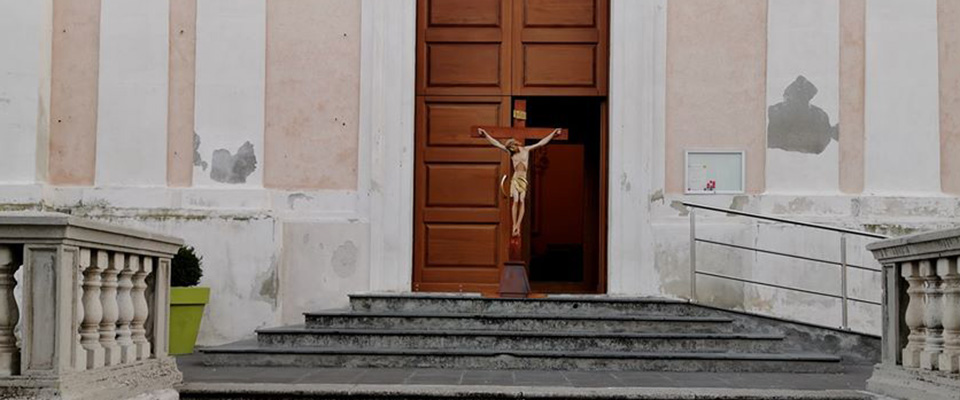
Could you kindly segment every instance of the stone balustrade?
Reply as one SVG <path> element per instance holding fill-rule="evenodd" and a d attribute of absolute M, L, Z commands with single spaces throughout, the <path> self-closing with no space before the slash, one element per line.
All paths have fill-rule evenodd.
<path fill-rule="evenodd" d="M 181 375 L 167 352 L 170 262 L 182 242 L 178 239 L 103 224 L 55 213 L 0 213 L 0 399 L 50 398 L 91 399 L 102 400 L 169 396 Z M 18 284 L 23 304 L 17 303 Z M 15 277 L 19 269 L 22 277 L 19 283 Z"/>
<path fill-rule="evenodd" d="M 960 257 L 960 228 L 910 236 L 878 242 L 867 246 L 884 267 L 884 283 L 883 362 L 876 369 L 868 384 L 871 390 L 896 397 L 934 399 L 960 399 L 960 273 L 957 268 Z"/>

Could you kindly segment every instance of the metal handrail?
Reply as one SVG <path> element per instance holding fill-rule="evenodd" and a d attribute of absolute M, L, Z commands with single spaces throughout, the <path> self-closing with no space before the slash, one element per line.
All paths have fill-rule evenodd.
<path fill-rule="evenodd" d="M 684 206 L 689 207 L 690 229 L 691 301 L 697 302 L 697 275 L 703 275 L 719 279 L 723 279 L 820 296 L 838 299 L 842 300 L 842 328 L 849 330 L 849 314 L 848 305 L 850 301 L 880 306 L 879 302 L 848 297 L 848 269 L 853 268 L 881 274 L 881 269 L 868 268 L 862 266 L 850 265 L 847 261 L 847 235 L 852 235 L 877 239 L 887 239 L 887 236 L 874 233 L 764 215 L 688 202 L 681 202 Z M 751 218 L 840 233 L 840 261 L 838 262 L 762 249 L 754 247 L 733 244 L 698 238 L 696 234 L 696 209 L 712 211 Z M 697 243 L 703 243 L 768 254 L 807 261 L 839 266 L 841 270 L 841 294 L 837 295 L 805 289 L 756 281 L 715 273 L 697 270 Z"/>
<path fill-rule="evenodd" d="M 689 202 L 680 202 L 685 206 L 697 209 L 701 209 L 725 213 L 757 219 L 777 222 L 818 229 L 879 239 L 888 239 L 889 237 L 881 234 L 838 227 L 795 220 L 752 213 L 736 210 L 717 207 Z"/>
<path fill-rule="evenodd" d="M 697 242 L 745 250 L 755 251 L 761 253 L 798 259 L 801 260 L 842 267 L 844 263 L 827 260 L 809 257 L 793 255 L 775 251 L 767 250 L 746 246 L 724 243 L 716 241 L 698 238 Z M 847 267 L 860 270 L 875 272 L 882 272 L 882 269 L 865 267 L 852 264 L 847 264 Z"/>
<path fill-rule="evenodd" d="M 723 279 L 730 280 L 774 288 L 794 291 L 811 295 L 815 295 L 837 299 L 843 299 L 843 297 L 838 295 L 822 292 L 797 288 L 751 280 L 741 278 L 728 275 L 701 271 L 697 274 Z M 879 306 L 883 305 L 880 302 L 850 297 L 846 299 L 849 301 Z"/>

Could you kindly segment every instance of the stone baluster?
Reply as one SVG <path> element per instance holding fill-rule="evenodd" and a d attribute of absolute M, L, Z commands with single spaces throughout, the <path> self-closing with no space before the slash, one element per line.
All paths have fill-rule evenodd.
<path fill-rule="evenodd" d="M 84 316 L 80 331 L 81 339 L 81 345 L 86 351 L 87 370 L 105 366 L 104 349 L 99 340 L 100 336 L 99 329 L 103 314 L 101 303 L 101 273 L 108 264 L 108 254 L 103 251 L 96 251 L 92 257 L 87 250 L 87 259 L 89 263 L 86 267 L 82 267 L 84 272 L 83 289 L 83 298 Z"/>
<path fill-rule="evenodd" d="M 921 368 L 925 370 L 938 370 L 939 357 L 943 350 L 944 342 L 942 335 L 943 331 L 942 322 L 942 294 L 941 281 L 937 273 L 937 266 L 947 259 L 941 259 L 934 261 L 921 261 L 920 266 L 920 272 L 924 280 L 924 330 L 925 334 L 924 345 L 920 360 Z"/>
<path fill-rule="evenodd" d="M 15 329 L 19 321 L 19 311 L 14 294 L 14 289 L 17 285 L 14 274 L 20 266 L 16 252 L 11 246 L 0 245 L 0 377 L 16 375 L 20 373 L 20 350 L 17 345 L 17 339 L 15 335 Z"/>
<path fill-rule="evenodd" d="M 117 322 L 119 318 L 119 308 L 117 296 L 118 282 L 118 276 L 120 272 L 125 266 L 125 255 L 121 253 L 114 253 L 110 263 L 102 273 L 101 294 L 100 298 L 103 309 L 103 316 L 99 328 L 99 340 L 104 349 L 105 365 L 116 365 L 120 363 L 120 347 L 116 340 L 117 334 Z"/>
<path fill-rule="evenodd" d="M 119 318 L 117 322 L 117 342 L 120 346 L 121 362 L 125 364 L 136 361 L 136 347 L 133 342 L 132 337 L 131 325 L 135 313 L 132 295 L 133 283 L 133 276 L 139 268 L 140 257 L 135 255 L 130 255 L 125 266 L 120 272 L 118 284 L 118 293 L 117 298 L 119 309 Z"/>
<path fill-rule="evenodd" d="M 138 269 L 136 269 L 132 279 L 133 287 L 131 294 L 134 306 L 134 315 L 131 325 L 132 339 L 135 345 L 136 351 L 136 360 L 143 360 L 149 358 L 151 353 L 151 349 L 150 344 L 146 337 L 146 330 L 145 325 L 149 315 L 148 303 L 146 297 L 146 291 L 147 287 L 146 278 L 152 271 L 152 259 L 148 257 L 144 257 Z"/>
<path fill-rule="evenodd" d="M 943 282 L 943 317 L 942 321 L 943 329 L 944 348 L 939 359 L 939 367 L 941 371 L 956 373 L 960 372 L 960 271 L 958 271 L 958 259 L 954 257 L 938 264 L 938 274 Z"/>
<path fill-rule="evenodd" d="M 924 340 L 925 336 L 924 325 L 923 297 L 925 292 L 923 285 L 924 280 L 920 273 L 920 267 L 918 263 L 914 262 L 903 262 L 901 269 L 901 274 L 907 281 L 909 285 L 907 290 L 908 298 L 908 306 L 905 313 L 904 318 L 905 323 L 910 330 L 908 338 L 908 343 L 902 351 L 902 363 L 904 368 L 910 368 L 914 369 L 920 367 L 920 355 L 924 347 Z"/>
<path fill-rule="evenodd" d="M 84 270 L 90 266 L 90 249 L 80 249 L 78 254 L 77 283 L 77 287 L 75 290 L 76 318 L 75 325 L 76 340 L 75 345 L 74 368 L 78 371 L 82 371 L 87 368 L 86 351 L 82 345 L 82 340 L 81 327 L 85 317 L 84 312 L 83 296 Z"/>

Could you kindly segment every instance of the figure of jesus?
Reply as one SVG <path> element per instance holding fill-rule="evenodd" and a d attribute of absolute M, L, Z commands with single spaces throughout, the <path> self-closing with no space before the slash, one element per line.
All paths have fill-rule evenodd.
<path fill-rule="evenodd" d="M 502 143 L 491 136 L 483 129 L 479 127 L 479 133 L 494 146 L 508 153 L 511 157 L 513 172 L 510 182 L 510 196 L 512 200 L 512 236 L 517 237 L 521 236 L 521 225 L 525 212 L 525 199 L 528 188 L 529 155 L 531 151 L 546 145 L 562 130 L 557 129 L 533 145 L 525 146 L 515 139 L 511 138 Z"/>

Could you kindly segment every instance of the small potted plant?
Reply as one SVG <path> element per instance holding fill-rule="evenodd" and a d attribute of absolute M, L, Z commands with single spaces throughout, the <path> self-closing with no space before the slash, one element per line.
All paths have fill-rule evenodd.
<path fill-rule="evenodd" d="M 206 287 L 197 287 L 202 276 L 202 257 L 198 256 L 193 247 L 182 247 L 172 260 L 171 269 L 169 351 L 171 355 L 193 353 L 205 306 L 209 300 L 210 289 Z"/>

